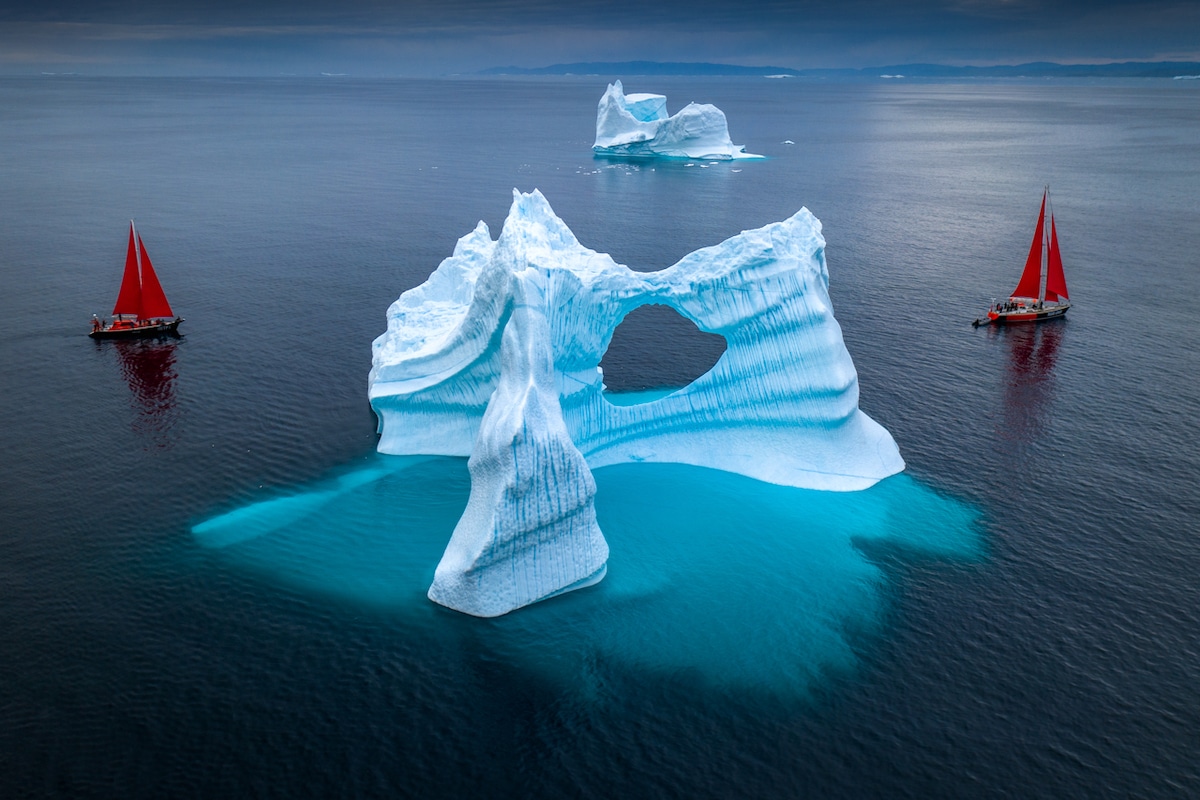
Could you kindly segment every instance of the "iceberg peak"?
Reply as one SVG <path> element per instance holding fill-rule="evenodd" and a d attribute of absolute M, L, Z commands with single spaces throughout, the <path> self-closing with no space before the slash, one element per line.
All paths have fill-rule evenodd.
<path fill-rule="evenodd" d="M 497 244 L 504 252 L 512 254 L 510 259 L 499 259 L 497 263 L 508 265 L 523 260 L 533 259 L 550 269 L 557 266 L 556 259 L 548 256 L 555 252 L 578 251 L 582 248 L 574 234 L 553 211 L 545 197 L 536 189 L 526 194 L 514 188 L 512 205 Z"/>

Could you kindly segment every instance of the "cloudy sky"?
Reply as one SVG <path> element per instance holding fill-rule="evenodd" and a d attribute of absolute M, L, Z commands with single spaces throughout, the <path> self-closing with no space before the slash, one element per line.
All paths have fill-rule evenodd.
<path fill-rule="evenodd" d="M 641 60 L 698 61 L 791 67 L 862 67 L 919 62 L 986 65 L 1046 60 L 1067 63 L 1160 60 L 1200 61 L 1200 0 L 828 0 L 663 0 L 198 0 L 47 0 L 0 2 L 0 74 L 55 72 L 120 75 L 258 75 L 338 73 L 357 75 L 431 75 L 468 72 L 495 66 L 535 67 L 564 62 Z"/>

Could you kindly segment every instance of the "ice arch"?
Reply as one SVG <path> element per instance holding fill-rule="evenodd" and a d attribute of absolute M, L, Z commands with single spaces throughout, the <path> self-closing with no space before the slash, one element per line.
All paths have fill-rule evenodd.
<path fill-rule="evenodd" d="M 635 392 L 668 388 L 680 388 L 699 378 L 713 367 L 727 348 L 727 344 L 721 335 L 700 330 L 695 323 L 671 307 L 657 304 L 647 304 L 635 308 L 617 324 L 599 364 L 607 391 L 613 392 Z"/>
<path fill-rule="evenodd" d="M 381 453 L 470 455 L 471 497 L 439 565 L 429 595 L 436 602 L 478 616 L 493 616 L 602 578 L 609 549 L 595 521 L 593 467 L 628 462 L 673 462 L 720 469 L 787 486 L 844 491 L 865 488 L 905 466 L 889 433 L 859 410 L 857 376 L 828 301 L 828 276 L 819 221 L 805 208 L 786 220 L 742 233 L 657 272 L 638 273 L 581 245 L 539 192 L 514 193 L 513 204 L 497 241 L 482 221 L 422 285 L 404 293 L 388 310 L 388 330 L 375 340 L 367 393 L 379 418 Z M 618 407 L 604 401 L 600 360 L 617 325 L 630 311 L 649 302 L 669 306 L 729 343 L 714 367 L 697 380 L 653 403 Z"/>

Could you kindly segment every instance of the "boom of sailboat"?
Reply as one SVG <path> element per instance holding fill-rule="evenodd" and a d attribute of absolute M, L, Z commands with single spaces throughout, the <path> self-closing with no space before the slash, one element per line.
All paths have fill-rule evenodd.
<path fill-rule="evenodd" d="M 174 314 L 162 288 L 141 238 L 131 220 L 128 246 L 123 278 L 111 321 L 104 321 L 93 315 L 90 336 L 94 338 L 137 338 L 167 335 L 178 335 L 178 327 L 183 320 Z"/>
<path fill-rule="evenodd" d="M 972 324 L 976 327 L 993 323 L 999 324 L 1039 322 L 1062 318 L 1070 306 L 1052 207 L 1048 231 L 1045 222 L 1048 194 L 1048 186 L 1044 191 L 1035 231 L 1026 262 L 1017 286 L 1013 293 L 1005 301 L 993 301 L 985 316 L 977 319 Z"/>

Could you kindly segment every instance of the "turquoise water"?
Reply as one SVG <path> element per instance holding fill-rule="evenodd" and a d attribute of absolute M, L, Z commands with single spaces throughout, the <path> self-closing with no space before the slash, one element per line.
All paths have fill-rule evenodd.
<path fill-rule="evenodd" d="M 972 563 L 985 555 L 978 509 L 937 494 L 902 473 L 860 493 L 822 492 L 770 485 L 732 474 L 681 465 L 630 464 L 597 469 L 597 515 L 611 547 L 608 575 L 600 585 L 542 602 L 493 621 L 471 619 L 434 607 L 425 596 L 436 565 L 467 500 L 470 487 L 466 459 L 375 456 L 370 464 L 200 522 L 191 529 L 199 544 L 217 549 L 233 564 L 295 587 L 386 610 L 410 624 L 428 627 L 432 637 L 456 637 L 463 626 L 485 628 L 492 647 L 520 666 L 569 683 L 581 680 L 595 659 L 613 661 L 628 669 L 664 674 L 682 671 L 711 686 L 760 690 L 793 697 L 803 697 L 823 674 L 855 670 L 855 642 L 877 633 L 888 612 L 889 587 L 884 574 L 862 550 L 865 543 L 899 547 L 920 558 Z"/>
<path fill-rule="evenodd" d="M 606 392 L 602 395 L 606 401 L 618 406 L 633 405 L 652 402 L 667 396 L 675 390 L 669 389 L 656 389 L 634 392 Z"/>

